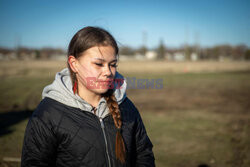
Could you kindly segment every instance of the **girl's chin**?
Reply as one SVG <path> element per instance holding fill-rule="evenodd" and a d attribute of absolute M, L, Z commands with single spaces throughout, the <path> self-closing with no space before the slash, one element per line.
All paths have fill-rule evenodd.
<path fill-rule="evenodd" d="M 91 91 L 95 92 L 97 94 L 101 94 L 105 93 L 110 89 L 92 89 Z"/>

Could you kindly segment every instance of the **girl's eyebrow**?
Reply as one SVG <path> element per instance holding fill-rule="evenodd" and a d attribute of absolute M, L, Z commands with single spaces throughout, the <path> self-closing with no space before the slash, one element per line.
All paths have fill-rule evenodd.
<path fill-rule="evenodd" d="M 101 58 L 95 58 L 93 59 L 99 60 L 103 62 L 106 62 L 106 60 Z M 109 62 L 109 63 L 116 62 L 117 62 L 117 59 L 114 59 Z"/>

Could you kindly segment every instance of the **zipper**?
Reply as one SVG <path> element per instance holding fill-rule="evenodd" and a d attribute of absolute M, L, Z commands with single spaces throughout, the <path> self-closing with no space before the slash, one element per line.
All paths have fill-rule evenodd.
<path fill-rule="evenodd" d="M 101 127 L 103 134 L 105 142 L 106 152 L 107 157 L 108 161 L 108 167 L 111 167 L 111 163 L 110 156 L 108 150 L 108 146 L 106 134 L 105 132 L 105 128 L 104 124 L 103 119 L 109 116 L 110 115 L 112 114 L 110 113 L 109 113 L 103 118 L 97 116 L 96 113 L 97 108 L 95 107 L 91 107 L 93 108 L 90 110 L 95 112 L 90 114 L 93 114 L 98 120 L 99 118 L 100 125 L 101 123 Z"/>
<path fill-rule="evenodd" d="M 106 148 L 106 152 L 108 160 L 109 167 L 111 167 L 110 157 L 108 151 L 108 147 L 107 140 L 106 136 L 104 123 L 102 118 L 99 118 L 101 125 L 102 130 L 104 137 Z"/>

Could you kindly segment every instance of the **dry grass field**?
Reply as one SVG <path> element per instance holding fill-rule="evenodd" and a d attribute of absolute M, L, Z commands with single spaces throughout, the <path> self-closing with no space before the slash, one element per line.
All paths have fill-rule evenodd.
<path fill-rule="evenodd" d="M 215 72 L 221 72 L 242 71 L 246 71 L 250 70 L 250 62 L 239 61 L 235 62 L 228 62 L 208 61 L 186 62 L 178 62 L 156 61 L 120 61 L 118 64 L 118 69 L 121 73 L 132 74 L 151 74 L 174 73 L 192 73 Z M 60 69 L 67 66 L 66 65 L 65 61 L 46 61 L 48 60 L 40 61 L 42 60 L 36 61 L 0 61 L 0 77 L 6 76 L 19 75 L 19 76 L 26 75 L 24 76 L 31 75 L 36 75 L 36 71 L 41 71 L 43 75 L 52 75 Z"/>
<path fill-rule="evenodd" d="M 118 70 L 127 77 L 146 78 L 158 78 L 163 79 L 163 89 L 128 89 L 127 94 L 130 99 L 135 103 L 141 114 L 149 136 L 153 143 L 157 167 L 196 167 L 204 165 L 212 167 L 250 167 L 250 161 L 250 62 L 159 62 L 139 61 L 131 62 L 120 62 L 118 66 Z M 0 63 L 0 128 L 0 166 L 7 167 L 20 165 L 20 158 L 24 131 L 29 117 L 41 98 L 41 92 L 44 86 L 45 86 L 53 81 L 55 73 L 67 66 L 63 61 L 6 61 Z"/>

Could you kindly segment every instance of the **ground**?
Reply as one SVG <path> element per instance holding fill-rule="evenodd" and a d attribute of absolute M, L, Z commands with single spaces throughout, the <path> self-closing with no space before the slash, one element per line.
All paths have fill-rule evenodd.
<path fill-rule="evenodd" d="M 245 167 L 250 166 L 250 80 L 250 62 L 158 62 L 120 62 L 118 69 L 124 76 L 145 79 L 163 79 L 163 89 L 128 89 L 127 94 L 130 99 L 134 102 L 142 117 L 149 136 L 154 146 L 153 149 L 158 167 L 185 167 L 206 165 L 214 167 Z M 0 132 L 0 166 L 19 166 L 23 137 L 28 118 L 40 100 L 43 87 L 53 81 L 55 73 L 67 65 L 65 62 L 48 61 L 13 61 L 11 62 L 0 62 L 0 76 L 1 80 L 0 85 L 0 123 L 1 127 Z"/>

